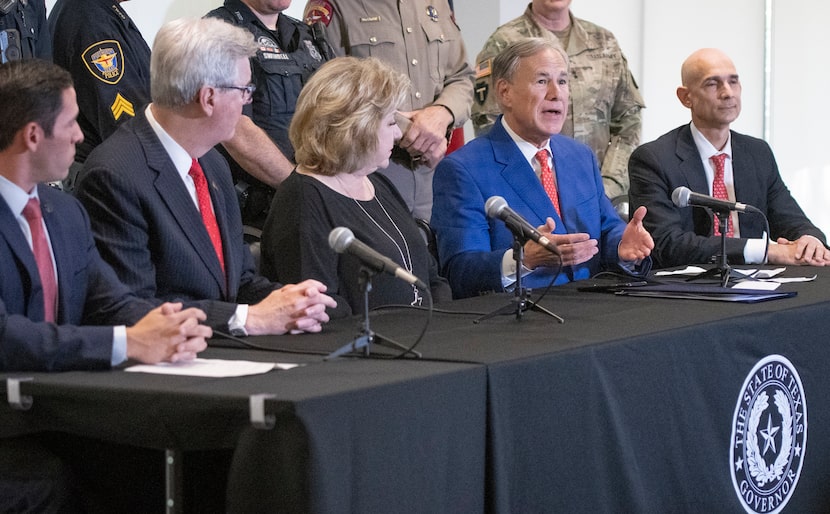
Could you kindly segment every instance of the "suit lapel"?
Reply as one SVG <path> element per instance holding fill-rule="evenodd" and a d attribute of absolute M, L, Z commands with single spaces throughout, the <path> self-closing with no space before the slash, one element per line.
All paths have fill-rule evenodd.
<path fill-rule="evenodd" d="M 501 173 L 502 178 L 525 203 L 525 207 L 536 215 L 538 224 L 542 224 L 547 217 L 552 217 L 556 223 L 556 233 L 565 233 L 565 228 L 560 218 L 554 209 L 551 201 L 541 186 L 540 180 L 515 143 L 510 137 L 500 123 L 497 123 L 491 131 L 491 137 L 496 162 L 503 166 Z M 515 210 L 519 206 L 511 206 Z M 528 220 L 532 223 L 535 220 Z"/>
<path fill-rule="evenodd" d="M 757 173 L 752 164 L 749 151 L 744 144 L 744 139 L 733 131 L 731 133 L 733 181 L 736 200 L 749 203 L 756 202 L 759 195 L 763 195 L 762 191 L 758 188 L 759 181 Z"/>
<path fill-rule="evenodd" d="M 145 150 L 149 169 L 156 174 L 154 185 L 159 196 L 169 210 L 173 218 L 211 275 L 216 281 L 225 295 L 227 285 L 212 244 L 203 223 L 201 216 L 166 151 L 147 121 L 143 116 L 136 122 L 136 134 Z"/>
<path fill-rule="evenodd" d="M 691 190 L 700 194 L 709 195 L 709 187 L 705 171 L 702 164 L 701 158 L 693 139 L 690 127 L 686 125 L 681 130 L 678 136 L 677 143 L 676 153 L 680 161 L 679 168 Z"/>
<path fill-rule="evenodd" d="M 32 285 L 26 290 L 25 286 L 26 280 L 23 280 L 24 284 L 26 309 L 29 317 L 33 319 L 44 319 L 43 301 L 33 302 L 33 292 L 35 288 L 35 284 L 39 284 L 39 274 L 32 250 L 29 246 L 16 218 L 4 200 L 0 196 L 0 234 L 4 238 L 17 259 L 22 265 L 28 276 L 28 282 Z"/>

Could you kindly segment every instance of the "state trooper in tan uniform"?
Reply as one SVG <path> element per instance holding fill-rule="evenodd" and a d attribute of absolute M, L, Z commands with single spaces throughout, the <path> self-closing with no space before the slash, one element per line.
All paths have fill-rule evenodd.
<path fill-rule="evenodd" d="M 336 54 L 378 58 L 410 78 L 412 85 L 403 113 L 411 122 L 400 121 L 404 135 L 387 169 L 377 170 L 389 177 L 403 197 L 416 218 L 430 219 L 432 204 L 432 177 L 434 168 L 446 152 L 448 135 L 452 128 L 462 126 L 469 118 L 473 92 L 473 71 L 468 63 L 465 47 L 447 0 L 310 0 L 305 9 L 305 19 L 308 24 L 323 23 L 326 37 Z"/>
<path fill-rule="evenodd" d="M 645 105 L 617 41 L 611 32 L 590 22 L 574 17 L 569 10 L 571 0 L 533 0 L 522 16 L 501 26 L 490 36 L 476 60 L 476 80 L 472 118 L 477 135 L 487 131 L 500 113 L 493 93 L 490 74 L 490 64 L 493 58 L 510 43 L 528 37 L 538 37 L 559 40 L 570 59 L 570 101 L 566 122 L 561 133 L 570 136 L 592 148 L 599 162 L 606 194 L 612 199 L 627 195 L 629 188 L 627 165 L 630 154 L 639 145 L 641 133 L 641 110 Z M 553 31 L 541 26 L 546 21 L 540 15 L 559 16 L 565 28 Z"/>

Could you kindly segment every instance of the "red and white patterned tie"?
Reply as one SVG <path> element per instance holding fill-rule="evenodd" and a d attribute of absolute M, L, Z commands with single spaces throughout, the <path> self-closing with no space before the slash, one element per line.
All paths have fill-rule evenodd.
<path fill-rule="evenodd" d="M 199 208 L 203 222 L 213 245 L 224 275 L 225 269 L 221 235 L 212 206 L 207 182 L 203 170 L 197 160 L 193 159 L 189 174 L 192 178 L 194 182 L 197 195 L 197 199 Z"/>
<path fill-rule="evenodd" d="M 541 171 L 541 181 L 544 189 L 551 201 L 557 213 L 561 217 L 561 213 L 557 188 L 549 162 L 547 148 L 539 151 L 535 154 L 535 158 L 539 162 Z"/>
<path fill-rule="evenodd" d="M 712 188 L 713 197 L 726 201 L 729 201 L 728 195 L 724 179 L 725 172 L 724 165 L 727 154 L 721 153 L 710 157 L 715 170 Z M 727 219 L 727 237 L 734 237 L 734 230 L 731 215 Z M 714 235 L 719 236 L 720 232 L 717 215 L 714 216 Z"/>
<path fill-rule="evenodd" d="M 50 322 L 54 322 L 56 314 L 57 286 L 55 276 L 54 265 L 45 233 L 43 228 L 41 208 L 38 199 L 31 197 L 25 207 L 22 213 L 29 225 L 32 238 L 32 247 L 42 286 L 44 301 L 44 320 Z"/>

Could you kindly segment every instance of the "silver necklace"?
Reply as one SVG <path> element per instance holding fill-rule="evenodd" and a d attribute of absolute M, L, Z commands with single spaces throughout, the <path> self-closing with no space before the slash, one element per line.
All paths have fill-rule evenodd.
<path fill-rule="evenodd" d="M 380 201 L 377 194 L 375 192 L 374 199 L 394 228 L 403 243 L 403 249 L 398 243 L 396 239 L 375 220 L 361 204 L 357 199 L 352 196 L 352 200 L 360 209 L 372 222 L 395 246 L 398 250 L 404 267 L 408 272 L 413 273 L 413 264 L 409 247 L 407 242 L 400 229 L 383 205 Z M 423 298 L 416 286 L 412 283 L 413 293 L 413 300 L 409 305 L 416 306 L 421 306 Z M 345 190 L 345 185 L 340 181 L 338 176 L 338 179 Z"/>

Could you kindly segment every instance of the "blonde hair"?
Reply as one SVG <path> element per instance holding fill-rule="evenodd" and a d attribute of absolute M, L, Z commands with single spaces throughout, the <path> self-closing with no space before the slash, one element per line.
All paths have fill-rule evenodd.
<path fill-rule="evenodd" d="M 295 150 L 295 162 L 311 172 L 331 176 L 343 171 L 350 173 L 362 167 L 368 155 L 376 150 L 380 125 L 384 118 L 403 103 L 409 86 L 408 78 L 375 58 L 339 57 L 324 64 L 311 78 L 301 91 L 289 129 L 289 137 Z"/>

